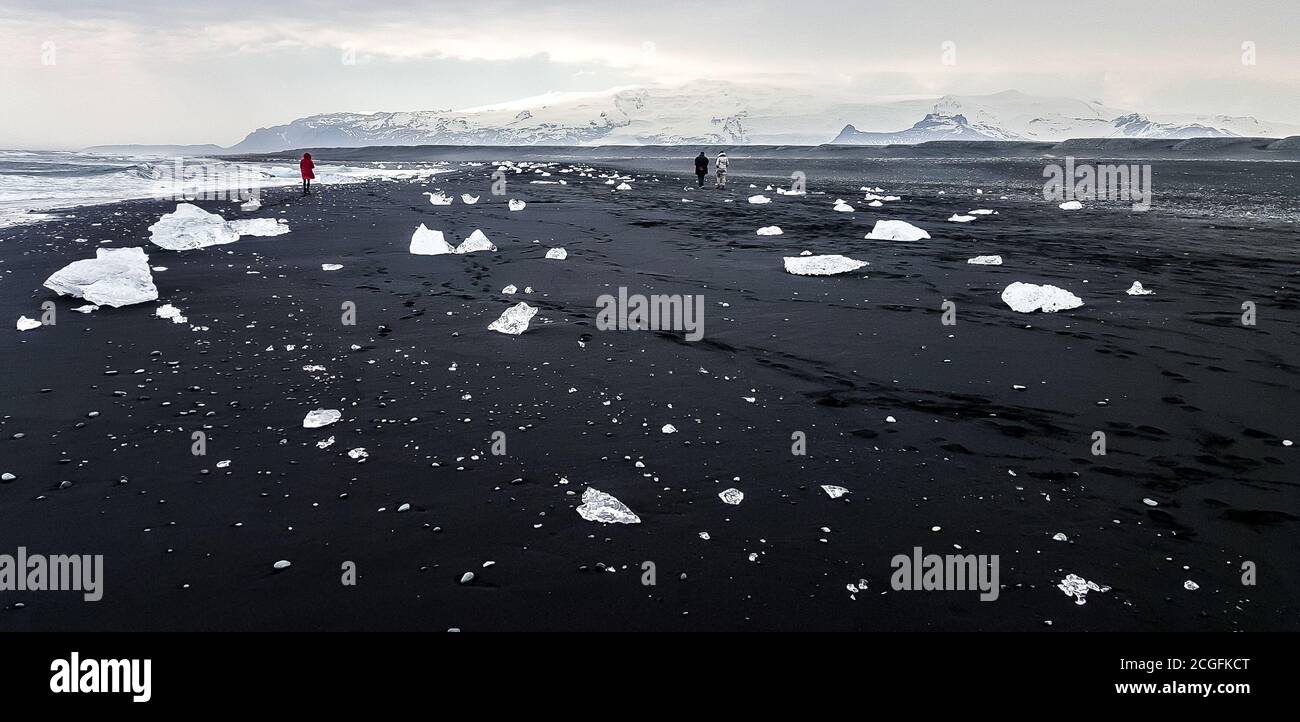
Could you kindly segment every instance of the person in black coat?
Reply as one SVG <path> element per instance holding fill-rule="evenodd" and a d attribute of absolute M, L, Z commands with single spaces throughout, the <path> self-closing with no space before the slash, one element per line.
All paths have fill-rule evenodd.
<path fill-rule="evenodd" d="M 708 173 L 708 169 L 709 161 L 703 151 L 695 159 L 695 172 L 697 176 L 699 186 L 703 187 L 705 178 Z"/>

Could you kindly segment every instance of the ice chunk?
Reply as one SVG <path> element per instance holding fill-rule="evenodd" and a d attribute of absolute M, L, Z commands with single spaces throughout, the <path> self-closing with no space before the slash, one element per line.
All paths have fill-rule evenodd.
<path fill-rule="evenodd" d="M 897 220 L 877 220 L 874 225 L 872 231 L 864 237 L 870 239 L 902 241 L 913 241 L 931 238 L 930 234 L 924 230 L 905 221 Z"/>
<path fill-rule="evenodd" d="M 253 198 L 240 205 L 241 211 L 250 212 L 254 212 L 261 209 L 261 205 L 259 199 Z"/>
<path fill-rule="evenodd" d="M 1061 203 L 1058 207 L 1063 210 L 1078 210 L 1083 208 L 1082 203 L 1076 200 L 1072 200 Z"/>
<path fill-rule="evenodd" d="M 303 428 L 318 428 L 332 424 L 340 420 L 342 416 L 340 411 L 331 409 L 317 409 L 307 413 L 303 421 Z"/>
<path fill-rule="evenodd" d="M 96 305 L 118 307 L 138 303 L 157 300 L 158 294 L 148 263 L 148 257 L 142 248 L 98 248 L 95 259 L 85 259 L 73 262 L 53 274 L 45 281 L 44 286 L 60 294 L 79 297 Z"/>
<path fill-rule="evenodd" d="M 849 490 L 844 487 L 835 485 L 821 485 L 821 487 L 828 495 L 831 499 L 837 499 L 850 492 Z"/>
<path fill-rule="evenodd" d="M 748 202 L 751 204 L 766 204 L 771 202 L 770 198 L 764 195 L 758 194 L 760 195 L 755 195 L 748 198 Z"/>
<path fill-rule="evenodd" d="M 502 289 L 502 293 L 508 295 L 512 295 L 517 293 L 517 287 L 513 284 L 509 284 Z"/>
<path fill-rule="evenodd" d="M 169 319 L 178 324 L 188 323 L 188 319 L 181 313 L 180 309 L 169 303 L 159 306 L 155 311 L 156 317 L 165 319 Z"/>
<path fill-rule="evenodd" d="M 564 260 L 568 258 L 567 250 L 563 248 L 552 248 L 547 251 L 545 255 L 545 259 L 560 260 Z"/>
<path fill-rule="evenodd" d="M 628 183 L 622 182 L 616 186 L 615 190 L 620 191 L 625 191 L 633 189 Z"/>
<path fill-rule="evenodd" d="M 967 263 L 977 265 L 1002 265 L 1003 261 L 1002 257 L 999 255 L 982 255 L 968 259 Z"/>
<path fill-rule="evenodd" d="M 949 222 L 962 223 L 967 223 L 975 220 L 975 216 L 969 215 L 962 215 L 954 214 L 947 219 Z"/>
<path fill-rule="evenodd" d="M 838 200 L 833 207 L 833 210 L 837 212 L 855 212 L 853 206 L 841 200 Z"/>
<path fill-rule="evenodd" d="M 677 433 L 677 430 L 675 426 L 671 424 L 666 424 L 661 428 L 661 432 L 665 434 Z"/>
<path fill-rule="evenodd" d="M 526 331 L 533 316 L 537 313 L 537 309 L 524 302 L 521 302 L 503 312 L 500 317 L 489 325 L 488 329 L 511 335 L 517 335 Z"/>
<path fill-rule="evenodd" d="M 462 194 L 461 199 L 463 203 L 468 204 L 474 204 L 478 202 L 480 196 L 472 196 L 468 194 Z"/>
<path fill-rule="evenodd" d="M 1107 592 L 1111 588 L 1107 586 L 1102 586 L 1087 580 L 1075 574 L 1070 574 L 1058 584 L 1058 588 L 1068 596 L 1074 597 L 1077 605 L 1086 605 L 1086 596 L 1090 591 L 1101 592 Z"/>
<path fill-rule="evenodd" d="M 618 499 L 611 495 L 588 486 L 582 496 L 582 503 L 577 509 L 578 513 L 584 520 L 605 523 L 637 524 L 641 522 L 640 518 Z"/>
<path fill-rule="evenodd" d="M 1014 282 L 1006 287 L 1001 295 L 1002 300 L 1013 310 L 1022 313 L 1029 313 L 1040 310 L 1048 313 L 1076 308 L 1083 305 L 1083 300 L 1062 288 L 1050 285 L 1042 285 Z"/>
<path fill-rule="evenodd" d="M 290 228 L 283 219 L 261 218 L 254 219 L 240 219 L 227 222 L 229 227 L 238 235 L 267 236 L 276 236 L 290 232 Z"/>
<path fill-rule="evenodd" d="M 71 309 L 74 311 L 85 314 L 88 314 L 98 310 L 99 306 L 91 304 L 87 304 Z"/>
<path fill-rule="evenodd" d="M 1154 292 L 1143 287 L 1141 283 L 1137 281 L 1134 281 L 1131 287 L 1126 292 L 1127 294 L 1136 296 L 1141 295 L 1152 295 Z"/>
<path fill-rule="evenodd" d="M 815 256 L 783 257 L 785 269 L 788 273 L 799 275 L 832 275 L 854 271 L 869 264 L 840 255 L 817 255 Z"/>
<path fill-rule="evenodd" d="M 756 232 L 757 235 L 764 236 L 769 236 L 782 235 L 783 233 L 782 229 L 778 226 L 773 225 L 759 228 Z"/>
<path fill-rule="evenodd" d="M 480 229 L 476 229 L 471 235 L 460 243 L 453 251 L 458 254 L 463 254 L 481 251 L 496 251 L 497 248 Z"/>
<path fill-rule="evenodd" d="M 423 255 L 441 255 L 455 252 L 452 246 L 447 243 L 442 232 L 429 229 L 422 223 L 412 235 L 409 248 L 410 254 Z"/>
<path fill-rule="evenodd" d="M 510 211 L 521 211 L 526 207 L 526 203 L 522 200 L 510 199 L 508 202 L 508 207 Z"/>
<path fill-rule="evenodd" d="M 977 216 L 984 215 L 990 215 L 997 214 L 997 211 L 989 209 L 976 209 L 968 211 L 969 215 Z"/>
<path fill-rule="evenodd" d="M 744 493 L 734 488 L 729 488 L 717 494 L 721 500 L 727 504 L 732 505 L 738 505 L 743 501 Z"/>
<path fill-rule="evenodd" d="M 426 192 L 422 194 L 429 197 L 429 200 L 432 205 L 439 206 L 451 205 L 454 199 L 440 192 L 433 193 L 431 192 Z"/>
<path fill-rule="evenodd" d="M 340 264 L 328 263 L 323 263 L 321 267 L 323 271 L 336 271 L 341 269 L 344 267 Z"/>
<path fill-rule="evenodd" d="M 164 249 L 182 251 L 235 242 L 239 239 L 239 232 L 224 220 L 222 216 L 208 212 L 192 204 L 180 203 L 174 212 L 163 215 L 158 222 L 149 227 L 151 242 Z"/>
<path fill-rule="evenodd" d="M 16 324 L 16 330 L 21 331 L 33 330 L 42 326 L 41 321 L 29 318 L 21 315 Z"/>

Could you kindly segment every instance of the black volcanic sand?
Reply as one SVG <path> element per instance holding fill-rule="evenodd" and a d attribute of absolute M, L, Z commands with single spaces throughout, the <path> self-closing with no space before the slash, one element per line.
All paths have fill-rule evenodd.
<path fill-rule="evenodd" d="M 1150 214 L 1107 203 L 1067 213 L 1035 196 L 1042 164 L 984 164 L 982 196 L 961 164 L 897 163 L 823 173 L 808 161 L 809 194 L 753 206 L 743 165 L 728 192 L 686 190 L 693 177 L 637 171 L 629 192 L 553 167 L 566 186 L 527 184 L 538 175 L 512 176 L 509 196 L 529 202 L 520 213 L 487 192 L 492 165 L 459 165 L 430 183 L 388 182 L 266 192 L 262 211 L 242 215 L 231 202 L 198 204 L 228 217 L 284 217 L 292 233 L 177 254 L 150 246 L 146 229 L 174 204 L 146 201 L 72 210 L 73 218 L 0 231 L 0 298 L 7 322 L 39 315 L 47 275 L 104 243 L 147 247 L 161 296 L 187 314 L 190 326 L 154 317 L 155 302 L 77 315 L 78 299 L 58 298 L 58 326 L 8 334 L 0 352 L 0 467 L 17 478 L 0 485 L 0 553 L 105 554 L 104 600 L 90 604 L 73 592 L 0 593 L 1 630 L 1300 630 L 1296 470 L 1297 342 L 1296 224 L 1271 214 L 1222 221 L 1204 213 L 1219 194 L 1242 193 L 1240 169 L 1184 164 L 1171 171 Z M 691 344 L 674 332 L 597 331 L 596 298 L 625 285 L 630 293 L 703 294 L 707 305 L 704 340 Z M 892 591 L 890 558 L 919 546 L 927 553 L 999 554 L 1001 598 L 980 603 L 976 593 Z M 1015 281 L 1061 284 L 1087 304 L 1059 314 L 1015 314 L 998 297 Z M 428 258 L 407 253 L 411 233 L 422 221 L 457 242 L 480 227 L 500 251 Z M 869 260 L 862 272 L 818 279 L 784 273 L 781 258 L 805 249 Z M 641 517 L 640 525 L 598 525 L 574 511 L 587 485 L 616 495 Z M 862 239 L 877 218 L 907 219 L 929 230 L 934 239 L 906 244 Z M 506 307 L 522 300 L 541 309 L 527 332 L 516 338 L 485 329 Z M 1111 587 L 1078 606 L 1056 586 L 1069 573 Z M 1271 194 L 1296 173 L 1289 164 L 1260 164 L 1247 177 Z M 302 429 L 303 415 L 316 408 L 339 408 L 344 420 L 324 429 Z M 430 206 L 422 191 L 483 194 L 477 205 Z M 881 210 L 865 207 L 862 184 L 905 196 Z M 1000 213 L 962 226 L 943 219 L 976 207 Z M 1258 326 L 1241 325 L 1241 303 L 1257 302 Z M 967 265 L 978 254 L 1003 254 L 1003 267 Z M 191 455 L 193 431 L 207 431 L 207 456 Z M 489 454 L 495 430 L 506 432 L 508 456 Z M 791 455 L 792 432 L 807 433 L 808 455 Z M 755 164 L 749 171 L 781 179 L 791 168 Z M 940 324 L 943 300 L 956 302 L 957 325 Z M 1107 433 L 1108 455 L 1090 454 L 1095 430 Z M 340 324 L 343 302 L 356 302 L 357 325 Z M 1257 564 L 1258 585 L 1242 586 L 1244 561 Z M 657 586 L 642 586 L 642 562 L 656 564 Z M 745 492 L 739 507 L 718 499 L 728 486 Z M 357 585 L 341 584 L 343 562 L 356 563 Z M 836 196 L 860 208 L 853 214 L 831 212 Z M 775 223 L 786 235 L 760 238 L 754 229 Z M 564 262 L 542 258 L 553 245 L 569 250 Z M 1136 279 L 1156 295 L 1125 295 Z M 820 484 L 852 490 L 833 501 Z M 868 580 L 855 600 L 845 585 Z"/>

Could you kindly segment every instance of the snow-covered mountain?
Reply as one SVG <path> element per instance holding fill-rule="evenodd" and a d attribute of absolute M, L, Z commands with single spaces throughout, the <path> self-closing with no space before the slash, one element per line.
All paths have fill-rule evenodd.
<path fill-rule="evenodd" d="M 456 110 L 325 114 L 302 118 L 283 125 L 255 130 L 230 150 L 238 153 L 279 151 L 293 148 L 431 144 L 464 145 L 748 144 L 913 143 L 942 139 L 1055 141 L 1085 137 L 1178 138 L 1212 136 L 1280 137 L 1300 134 L 1300 125 L 1262 122 L 1250 117 L 1207 116 L 1149 116 L 1095 102 L 1006 91 L 989 95 L 933 97 L 891 101 L 854 98 L 841 92 L 712 81 L 703 81 L 674 86 L 619 87 L 605 91 L 552 93 L 499 104 Z"/>
<path fill-rule="evenodd" d="M 937 112 L 928 114 L 911 128 L 893 132 L 861 132 L 851 124 L 846 126 L 831 143 L 838 144 L 870 145 L 913 144 L 930 141 L 949 140 L 1027 140 L 1056 141 L 1068 138 L 1148 138 L 1181 139 L 1204 137 L 1231 137 L 1248 135 L 1228 128 L 1235 125 L 1248 125 L 1235 123 L 1236 119 L 1220 116 L 1220 127 L 1196 121 L 1176 122 L 1157 122 L 1137 113 L 1124 114 L 1107 122 L 1099 119 L 1061 116 L 1033 118 L 1016 128 L 1015 118 L 997 119 L 984 112 L 984 123 L 972 123 L 962 114 L 945 114 Z"/>
<path fill-rule="evenodd" d="M 881 132 L 859 131 L 850 123 L 830 143 L 837 144 L 875 145 L 910 144 L 940 140 L 984 141 L 989 140 L 1015 140 L 996 127 L 974 127 L 962 114 L 948 115 L 929 113 L 920 121 L 906 130 L 892 132 Z"/>

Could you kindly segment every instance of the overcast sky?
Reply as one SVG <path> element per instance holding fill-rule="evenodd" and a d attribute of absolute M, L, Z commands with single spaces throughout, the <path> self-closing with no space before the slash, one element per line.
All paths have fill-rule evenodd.
<path fill-rule="evenodd" d="M 462 108 L 559 90 L 600 90 L 615 86 L 706 78 L 829 87 L 870 97 L 1021 90 L 1030 93 L 1074 97 L 1147 113 L 1221 113 L 1300 123 L 1300 0 L 1090 0 L 1082 2 L 1031 0 L 852 0 L 656 2 L 507 0 L 388 2 L 271 0 L 69 2 L 65 0 L 0 0 L 0 147 L 68 149 L 99 143 L 236 143 L 254 129 L 321 112 Z M 943 64 L 943 43 L 954 43 L 956 64 Z M 1254 65 L 1243 63 L 1244 43 L 1253 43 Z"/>

